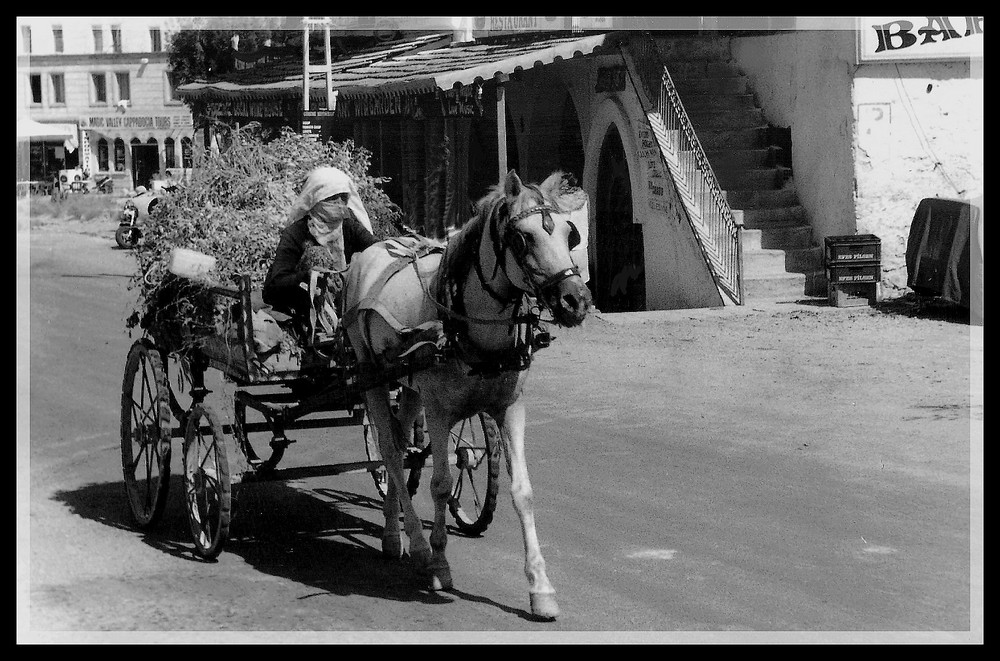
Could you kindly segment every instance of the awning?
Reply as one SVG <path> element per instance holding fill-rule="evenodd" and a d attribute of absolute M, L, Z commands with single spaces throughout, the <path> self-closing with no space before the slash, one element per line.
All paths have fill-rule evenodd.
<path fill-rule="evenodd" d="M 451 45 L 423 50 L 403 49 L 381 59 L 373 58 L 333 63 L 331 82 L 342 98 L 388 95 L 413 95 L 489 81 L 499 74 L 509 74 L 560 61 L 588 55 L 602 47 L 610 34 L 598 34 L 589 36 L 555 36 L 490 43 Z M 210 101 L 242 100 L 302 96 L 302 64 L 285 62 L 276 67 L 244 70 L 219 81 L 198 81 L 179 86 L 176 93 L 183 98 Z M 326 88 L 325 74 L 312 72 L 310 76 L 311 96 L 323 96 Z"/>
<path fill-rule="evenodd" d="M 17 120 L 17 139 L 24 139 L 49 140 L 55 141 L 72 139 L 76 140 L 78 132 L 78 128 L 76 124 L 56 124 L 42 123 L 28 118 Z"/>

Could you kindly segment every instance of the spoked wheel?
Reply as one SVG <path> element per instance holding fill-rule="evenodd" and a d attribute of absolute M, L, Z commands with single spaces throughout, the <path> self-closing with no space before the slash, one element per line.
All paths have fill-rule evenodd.
<path fill-rule="evenodd" d="M 495 421 L 484 412 L 455 424 L 450 433 L 449 450 L 453 485 L 449 508 L 459 530 L 468 535 L 481 535 L 493 520 L 499 483 L 500 457 L 500 443 L 499 430 Z"/>
<path fill-rule="evenodd" d="M 138 244 L 141 234 L 137 228 L 125 226 L 121 226 L 116 230 L 115 239 L 118 246 L 124 249 L 129 249 L 133 248 Z"/>
<path fill-rule="evenodd" d="M 166 501 L 170 478 L 171 437 L 169 395 L 160 353 L 146 340 L 138 340 L 132 345 L 127 358 L 123 382 L 121 406 L 121 449 L 125 491 L 133 520 L 137 527 L 145 529 L 154 525 L 162 514 Z"/>
<path fill-rule="evenodd" d="M 223 429 L 213 409 L 197 403 L 191 409 L 188 416 L 184 444 L 185 503 L 196 552 L 201 558 L 212 559 L 219 555 L 228 536 L 231 513 L 231 489 L 228 463 L 225 448 L 225 437 Z"/>

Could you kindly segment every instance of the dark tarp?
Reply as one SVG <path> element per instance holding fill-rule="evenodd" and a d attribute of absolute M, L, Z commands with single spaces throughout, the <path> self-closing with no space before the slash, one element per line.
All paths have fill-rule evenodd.
<path fill-rule="evenodd" d="M 970 303 L 970 228 L 974 223 L 978 228 L 980 209 L 967 201 L 936 198 L 924 198 L 919 204 L 912 220 L 906 249 L 907 285 L 919 294 L 937 296 L 968 308 Z"/>

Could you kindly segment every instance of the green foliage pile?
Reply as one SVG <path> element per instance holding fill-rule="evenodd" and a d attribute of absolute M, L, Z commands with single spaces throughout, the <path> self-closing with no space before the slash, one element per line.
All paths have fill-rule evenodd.
<path fill-rule="evenodd" d="M 210 326 L 217 312 L 211 309 L 210 296 L 169 273 L 167 267 L 174 248 L 187 248 L 216 258 L 212 282 L 233 287 L 235 275 L 249 275 L 253 289 L 261 289 L 275 252 L 281 230 L 287 223 L 287 215 L 310 171 L 319 166 L 334 166 L 348 173 L 354 180 L 378 239 L 402 234 L 402 210 L 381 190 L 384 179 L 368 175 L 371 154 L 351 141 L 322 144 L 285 128 L 276 139 L 267 141 L 255 123 L 229 135 L 227 147 L 220 154 L 204 154 L 189 179 L 174 192 L 163 196 L 142 228 L 143 239 L 134 251 L 139 267 L 130 281 L 130 288 L 138 290 L 136 306 L 127 319 L 126 328 L 168 326 Z"/>

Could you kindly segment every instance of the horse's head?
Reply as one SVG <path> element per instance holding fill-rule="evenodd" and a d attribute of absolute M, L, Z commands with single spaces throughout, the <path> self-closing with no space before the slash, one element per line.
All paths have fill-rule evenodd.
<path fill-rule="evenodd" d="M 495 207 L 490 230 L 498 262 L 513 285 L 537 298 L 552 314 L 557 323 L 564 326 L 578 326 L 589 312 L 592 302 L 590 293 L 570 253 L 581 241 L 580 231 L 569 219 L 571 213 L 585 204 L 586 196 L 580 189 L 569 187 L 562 172 L 553 173 L 540 185 L 524 185 L 514 171 L 510 171 L 502 184 L 503 201 Z"/>

